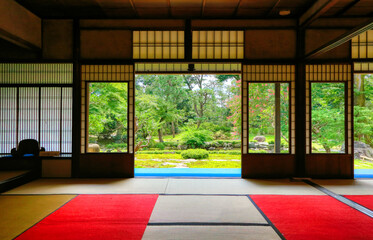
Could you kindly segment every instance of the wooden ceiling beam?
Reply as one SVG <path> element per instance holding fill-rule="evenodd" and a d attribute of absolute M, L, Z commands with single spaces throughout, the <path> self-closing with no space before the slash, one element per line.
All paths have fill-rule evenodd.
<path fill-rule="evenodd" d="M 350 40 L 354 37 L 368 30 L 369 30 L 373 29 L 373 19 L 372 17 L 369 21 L 349 31 L 335 39 L 329 42 L 317 49 L 311 52 L 305 56 L 305 59 L 308 60 L 319 55 L 327 52 L 345 43 Z"/>
<path fill-rule="evenodd" d="M 37 16 L 33 14 L 22 6 L 16 2 L 12 0 L 0 0 L 0 38 L 26 49 L 38 51 L 41 50 L 42 42 L 42 20 Z M 13 11 L 9 11 L 10 8 Z"/>
<path fill-rule="evenodd" d="M 337 16 L 337 17 L 342 15 L 354 6 L 359 2 L 361 1 L 359 0 L 354 0 L 354 1 L 350 3 L 344 7 L 334 15 Z"/>
<path fill-rule="evenodd" d="M 242 0 L 239 0 L 233 13 L 233 17 L 236 17 L 237 15 L 237 13 L 238 11 Z"/>
<path fill-rule="evenodd" d="M 339 0 L 318 0 L 308 9 L 307 9 L 305 13 L 299 18 L 298 25 L 303 28 L 307 27 L 310 24 L 314 21 L 320 16 L 330 9 L 332 6 L 336 4 Z"/>
<path fill-rule="evenodd" d="M 134 12 L 137 17 L 139 17 L 139 14 L 134 4 L 133 0 L 129 0 L 129 1 Z"/>
<path fill-rule="evenodd" d="M 271 9 L 267 14 L 267 17 L 271 16 L 274 12 L 275 14 L 276 9 L 279 4 L 281 0 L 277 0 L 273 7 Z"/>
<path fill-rule="evenodd" d="M 171 19 L 172 16 L 171 5 L 171 0 L 167 0 L 168 10 L 168 15 Z"/>
<path fill-rule="evenodd" d="M 203 0 L 202 3 L 201 10 L 201 14 L 200 12 L 201 17 L 203 17 L 205 9 L 206 1 L 207 0 Z"/>

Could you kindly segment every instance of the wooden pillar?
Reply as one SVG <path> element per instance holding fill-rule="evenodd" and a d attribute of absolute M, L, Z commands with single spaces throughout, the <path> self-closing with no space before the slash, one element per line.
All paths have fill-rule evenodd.
<path fill-rule="evenodd" d="M 72 137 L 72 177 L 78 177 L 79 173 L 79 169 L 81 137 L 81 85 L 80 62 L 80 28 L 79 19 L 74 19 L 73 22 L 73 114 Z"/>
<path fill-rule="evenodd" d="M 296 169 L 295 175 L 298 177 L 303 177 L 305 174 L 306 148 L 306 93 L 305 70 L 305 65 L 303 61 L 304 56 L 305 52 L 305 33 L 304 29 L 297 29 L 297 56 L 298 62 L 296 66 L 296 71 L 295 94 L 295 110 L 296 108 L 295 117 L 295 124 L 296 128 L 295 139 L 295 158 L 296 162 L 295 171 Z"/>
<path fill-rule="evenodd" d="M 184 56 L 185 60 L 191 61 L 192 59 L 192 36 L 191 21 L 192 20 L 189 19 L 185 20 L 184 45 Z"/>
<path fill-rule="evenodd" d="M 279 83 L 275 83 L 275 153 L 280 153 L 281 151 L 281 105 L 280 92 L 281 84 Z"/>

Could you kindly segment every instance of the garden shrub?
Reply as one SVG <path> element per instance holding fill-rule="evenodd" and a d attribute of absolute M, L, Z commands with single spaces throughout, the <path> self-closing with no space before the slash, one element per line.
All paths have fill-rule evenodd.
<path fill-rule="evenodd" d="M 184 132 L 181 139 L 182 139 L 182 144 L 185 145 L 186 145 L 190 148 L 197 148 L 204 147 L 205 143 L 212 140 L 212 137 L 210 132 L 205 130 L 189 130 L 185 132 Z"/>
<path fill-rule="evenodd" d="M 229 137 L 228 133 L 227 133 L 223 131 L 219 130 L 220 131 L 215 132 L 213 136 L 214 139 L 228 139 Z"/>
<path fill-rule="evenodd" d="M 172 150 L 163 150 L 153 151 L 144 150 L 136 152 L 139 154 L 172 154 L 170 153 L 175 154 L 179 154 L 183 151 L 179 150 L 178 151 Z"/>
<path fill-rule="evenodd" d="M 241 151 L 236 150 L 232 150 L 230 151 L 210 151 L 207 153 L 212 154 L 219 154 L 234 155 L 241 155 Z"/>
<path fill-rule="evenodd" d="M 176 148 L 178 147 L 178 142 L 177 142 L 167 141 L 169 142 L 164 142 L 165 147 L 169 147 Z"/>
<path fill-rule="evenodd" d="M 268 153 L 268 151 L 264 150 L 249 150 L 249 153 Z"/>
<path fill-rule="evenodd" d="M 127 144 L 125 143 L 110 143 L 112 144 L 108 144 L 104 147 L 107 149 L 112 150 L 116 150 L 118 149 L 122 151 L 127 151 Z"/>
<path fill-rule="evenodd" d="M 158 149 L 164 150 L 165 148 L 165 143 L 160 142 L 156 142 L 158 143 L 155 143 L 154 147 L 155 145 L 155 148 L 160 148 Z"/>
<path fill-rule="evenodd" d="M 189 149 L 182 152 L 181 155 L 184 159 L 205 159 L 209 157 L 209 154 L 207 150 L 203 149 Z"/>

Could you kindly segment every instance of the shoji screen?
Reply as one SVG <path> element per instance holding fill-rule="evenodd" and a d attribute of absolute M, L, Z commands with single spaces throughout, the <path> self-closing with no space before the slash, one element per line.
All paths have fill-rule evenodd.
<path fill-rule="evenodd" d="M 133 65 L 82 65 L 81 68 L 82 89 L 81 124 L 81 153 L 85 153 L 86 151 L 87 138 L 86 133 L 87 132 L 85 128 L 87 115 L 86 108 L 86 82 L 128 82 L 128 152 L 133 154 L 134 148 L 134 70 Z"/>
<path fill-rule="evenodd" d="M 373 30 L 369 30 L 355 37 L 351 40 L 351 57 L 354 59 L 362 59 L 373 58 Z"/>
<path fill-rule="evenodd" d="M 244 59 L 244 31 L 193 31 L 193 38 L 192 42 L 193 46 L 192 55 L 193 59 Z"/>
<path fill-rule="evenodd" d="M 6 64 L 0 64 L 0 100 L 1 104 L 0 117 L 1 122 L 0 129 L 0 153 L 9 153 L 11 149 L 15 147 L 19 141 L 30 138 L 38 140 L 42 146 L 48 151 L 59 151 L 62 153 L 71 153 L 72 149 L 72 81 L 73 76 L 72 71 L 72 64 Z"/>
<path fill-rule="evenodd" d="M 243 65 L 242 70 L 242 80 L 243 78 L 242 87 L 242 144 L 243 148 L 242 150 L 243 154 L 247 154 L 249 141 L 248 140 L 248 131 L 249 133 L 248 124 L 248 114 L 248 84 L 251 82 L 256 83 L 260 82 L 285 83 L 290 83 L 290 90 L 289 88 L 290 97 L 289 108 L 290 106 L 289 116 L 289 120 L 290 124 L 289 133 L 290 142 L 289 147 L 289 152 L 294 155 L 295 151 L 295 65 Z"/>
<path fill-rule="evenodd" d="M 184 59 L 184 31 L 133 31 L 133 58 L 136 59 Z"/>

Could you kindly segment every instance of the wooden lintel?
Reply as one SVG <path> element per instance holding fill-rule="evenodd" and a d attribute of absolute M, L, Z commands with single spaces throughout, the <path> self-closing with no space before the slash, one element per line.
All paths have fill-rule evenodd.
<path fill-rule="evenodd" d="M 310 24 L 320 16 L 328 10 L 335 4 L 340 0 L 317 0 L 299 19 L 299 26 L 303 27 L 307 27 Z"/>

